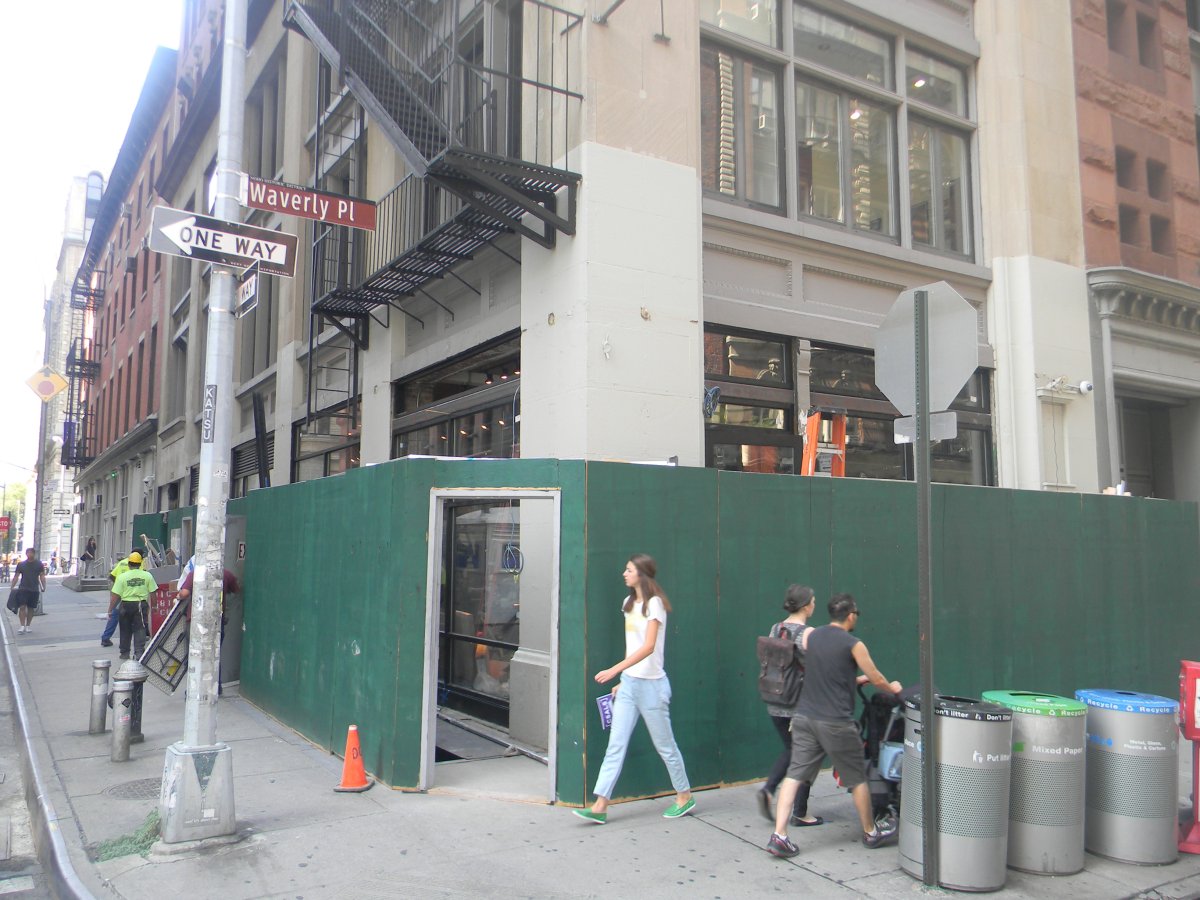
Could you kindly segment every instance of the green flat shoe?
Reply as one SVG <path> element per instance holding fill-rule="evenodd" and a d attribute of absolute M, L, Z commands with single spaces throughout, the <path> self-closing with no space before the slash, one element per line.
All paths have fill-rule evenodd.
<path fill-rule="evenodd" d="M 695 798 L 691 797 L 683 804 L 672 804 L 663 814 L 664 818 L 672 819 L 680 817 L 685 815 L 692 811 L 696 804 Z"/>
<path fill-rule="evenodd" d="M 598 813 L 594 812 L 590 809 L 585 808 L 583 809 L 572 809 L 574 815 L 592 824 L 602 825 L 606 824 L 607 817 L 607 813 Z"/>

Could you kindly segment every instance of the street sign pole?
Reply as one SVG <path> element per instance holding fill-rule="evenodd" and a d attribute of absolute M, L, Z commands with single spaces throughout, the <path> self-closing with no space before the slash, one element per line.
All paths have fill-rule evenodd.
<path fill-rule="evenodd" d="M 224 541 L 230 478 L 231 430 L 234 338 L 235 272 L 223 265 L 214 265 L 211 278 L 204 392 L 206 404 L 201 445 L 197 511 L 196 546 L 183 740 L 168 747 L 160 797 L 161 839 L 168 844 L 236 834 L 231 747 L 216 740 L 216 714 Z M 243 135 L 247 0 L 226 0 L 217 163 L 216 215 L 227 221 L 240 222 L 239 181 Z"/>
<path fill-rule="evenodd" d="M 933 677 L 933 629 L 931 575 L 931 525 L 929 337 L 928 291 L 918 289 L 914 296 L 915 379 L 915 409 L 916 437 L 914 448 L 917 494 L 917 545 L 919 620 L 919 662 L 921 685 L 921 728 L 923 856 L 923 882 L 929 886 L 938 886 L 938 837 L 937 733 L 938 723 Z"/>

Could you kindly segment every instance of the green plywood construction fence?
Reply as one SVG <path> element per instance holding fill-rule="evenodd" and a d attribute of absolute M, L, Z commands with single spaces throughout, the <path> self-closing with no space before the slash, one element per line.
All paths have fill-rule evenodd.
<path fill-rule="evenodd" d="M 911 683 L 917 676 L 915 493 L 911 483 L 809 478 L 554 460 L 466 461 L 406 460 L 358 470 L 333 478 L 253 492 L 236 506 L 247 521 L 242 695 L 322 746 L 341 753 L 348 723 L 359 724 L 366 767 L 390 785 L 415 785 L 419 766 L 430 489 L 437 487 L 546 487 L 561 491 L 557 792 L 563 802 L 585 802 L 606 746 L 593 701 L 601 690 L 592 677 L 623 655 L 621 570 L 631 552 L 646 551 L 658 559 L 661 581 L 674 606 L 667 629 L 667 668 L 673 688 L 672 718 L 693 785 L 713 785 L 762 777 L 778 744 L 755 691 L 754 638 L 777 620 L 788 583 L 809 583 L 821 598 L 816 622 L 825 622 L 823 603 L 835 590 L 855 593 L 863 612 L 859 630 L 884 674 Z M 935 485 L 933 506 L 936 681 L 942 691 L 977 696 L 988 688 L 1070 692 L 1079 687 L 1113 687 L 1172 694 L 1179 659 L 1198 654 L 1189 639 L 1200 632 L 1200 545 L 1195 504 Z M 663 766 L 639 729 L 617 789 L 621 797 L 670 791 Z"/>

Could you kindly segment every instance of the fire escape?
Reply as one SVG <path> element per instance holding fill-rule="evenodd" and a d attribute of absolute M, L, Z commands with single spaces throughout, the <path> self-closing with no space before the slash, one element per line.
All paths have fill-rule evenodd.
<path fill-rule="evenodd" d="M 349 341 L 347 408 L 356 392 L 357 353 L 366 349 L 370 318 L 386 326 L 388 311 L 395 310 L 424 325 L 408 306 L 419 294 L 453 315 L 452 311 L 429 292 L 430 283 L 449 276 L 478 293 L 453 270 L 504 235 L 517 234 L 552 249 L 558 233 L 574 234 L 579 175 L 565 168 L 569 146 L 577 139 L 582 95 L 571 88 L 582 17 L 541 0 L 500 3 L 493 0 L 292 0 L 285 10 L 285 23 L 311 40 L 323 62 L 319 94 L 330 95 L 329 81 L 339 77 L 374 127 L 381 129 L 406 162 L 411 173 L 379 202 L 374 234 L 321 224 L 314 234 L 309 366 L 309 412 L 333 405 L 314 395 L 314 340 L 327 324 Z M 323 119 L 320 97 L 315 157 L 324 151 L 323 129 L 333 133 L 346 127 Z M 329 189 L 318 164 L 313 186 Z"/>
<path fill-rule="evenodd" d="M 94 384 L 101 371 L 98 350 L 91 336 L 92 328 L 103 293 L 77 278 L 71 290 L 70 302 L 72 339 L 66 358 L 66 373 L 68 381 L 67 407 L 64 419 L 61 464 L 68 467 L 82 468 L 94 461 L 96 453 L 94 429 L 89 419 L 91 414 L 89 406 Z"/>

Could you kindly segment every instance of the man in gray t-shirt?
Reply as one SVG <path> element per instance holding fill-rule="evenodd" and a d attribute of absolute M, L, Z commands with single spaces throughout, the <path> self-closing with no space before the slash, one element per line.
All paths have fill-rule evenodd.
<path fill-rule="evenodd" d="M 864 845 L 872 849 L 891 843 L 895 837 L 895 828 L 883 832 L 873 820 L 869 787 L 866 780 L 862 739 L 854 718 L 855 696 L 859 670 L 877 689 L 899 694 L 902 688 L 898 681 L 888 682 L 875 666 L 864 643 L 852 634 L 859 617 L 858 605 L 850 594 L 838 594 L 830 600 L 828 606 L 831 624 L 814 630 L 809 634 L 805 656 L 805 680 L 800 702 L 792 722 L 792 757 L 787 776 L 780 785 L 777 803 L 776 829 L 767 846 L 768 852 L 781 857 L 793 857 L 800 851 L 787 835 L 791 806 L 800 782 L 814 780 L 825 755 L 830 756 L 844 786 L 851 791 L 862 828 Z"/>

